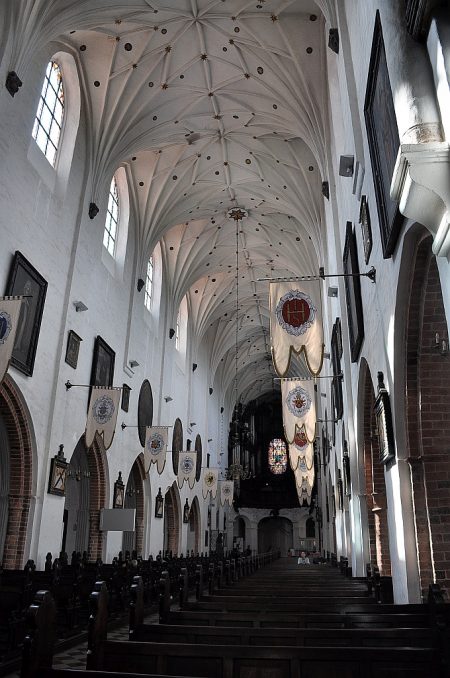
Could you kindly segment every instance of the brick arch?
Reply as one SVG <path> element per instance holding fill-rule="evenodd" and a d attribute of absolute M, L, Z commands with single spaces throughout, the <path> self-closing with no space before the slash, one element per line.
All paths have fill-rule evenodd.
<path fill-rule="evenodd" d="M 7 374 L 0 386 L 0 414 L 5 422 L 10 448 L 10 467 L 8 513 L 8 518 L 3 555 L 3 567 L 10 569 L 22 568 L 25 558 L 25 550 L 30 506 L 32 491 L 33 452 L 32 439 L 32 422 L 19 391 Z"/>
<path fill-rule="evenodd" d="M 366 361 L 362 359 L 361 363 L 360 398 L 362 398 L 362 443 L 365 485 L 365 490 L 367 501 L 367 512 L 369 539 L 370 563 L 378 566 L 381 574 L 386 575 L 391 575 L 391 564 L 390 560 L 386 492 L 383 464 L 379 462 L 379 446 L 376 420 L 374 411 L 375 397 L 370 370 Z"/>
<path fill-rule="evenodd" d="M 436 258 L 432 252 L 432 238 L 424 228 L 418 235 L 411 268 L 412 272 L 408 304 L 406 339 L 406 410 L 408 457 L 411 468 L 414 513 L 417 541 L 417 554 L 422 595 L 426 595 L 429 583 L 438 582 L 450 592 L 450 554 L 448 522 L 450 507 L 450 422 L 448 414 L 448 405 L 450 393 L 450 364 L 448 356 L 443 356 L 436 344 L 436 335 L 448 342 L 448 331 Z"/>
<path fill-rule="evenodd" d="M 179 549 L 181 515 L 180 504 L 180 498 L 178 488 L 175 481 L 172 486 L 166 492 L 164 504 L 164 551 L 172 551 L 172 555 L 178 555 Z"/>
<path fill-rule="evenodd" d="M 192 533 L 193 539 L 193 543 L 189 544 L 189 541 L 188 544 L 187 549 L 193 550 L 196 555 L 199 553 L 200 547 L 200 511 L 198 499 L 197 497 L 194 497 L 191 506 L 189 517 L 189 521 L 188 530 Z"/>
<path fill-rule="evenodd" d="M 107 489 L 108 485 L 106 452 L 101 438 L 97 433 L 91 448 L 87 449 L 87 453 L 90 476 L 89 509 L 89 539 L 88 554 L 90 560 L 94 561 L 103 557 L 103 532 L 100 531 L 100 512 L 107 504 Z"/>
<path fill-rule="evenodd" d="M 131 550 L 136 550 L 138 555 L 142 555 L 143 551 L 144 521 L 144 483 L 145 475 L 143 457 L 141 453 L 135 460 L 131 469 L 126 488 L 125 499 L 125 508 L 133 508 L 136 510 L 135 523 L 135 531 L 132 533 L 133 537 Z M 128 496 L 127 492 L 129 481 L 136 492 L 132 497 Z M 125 532 L 124 534 L 123 546 L 122 550 L 126 550 L 125 545 L 130 543 L 125 540 Z M 129 548 L 128 544 L 126 548 Z"/>

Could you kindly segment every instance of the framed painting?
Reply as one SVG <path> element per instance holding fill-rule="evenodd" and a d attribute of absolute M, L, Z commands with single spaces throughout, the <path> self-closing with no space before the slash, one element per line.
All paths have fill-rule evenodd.
<path fill-rule="evenodd" d="M 121 408 L 124 412 L 128 412 L 129 411 L 129 407 L 130 393 L 132 389 L 128 385 L 124 383 L 122 387 Z"/>
<path fill-rule="evenodd" d="M 334 394 L 334 408 L 333 417 L 338 420 L 343 418 L 343 401 L 341 360 L 342 352 L 342 339 L 340 318 L 337 318 L 333 326 L 331 340 L 331 358 L 333 374 L 332 385 L 332 394 Z"/>
<path fill-rule="evenodd" d="M 11 364 L 27 376 L 32 376 L 33 372 L 47 288 L 47 282 L 41 275 L 20 252 L 16 250 L 12 263 L 7 284 L 6 295 L 23 295 L 17 331 L 11 360 Z"/>
<path fill-rule="evenodd" d="M 368 264 L 372 248 L 372 234 L 369 208 L 366 195 L 362 195 L 360 206 L 359 222 L 361 226 L 364 255 L 365 264 Z"/>
<path fill-rule="evenodd" d="M 97 335 L 94 346 L 94 351 L 90 382 L 91 386 L 102 386 L 111 387 L 113 384 L 114 373 L 115 353 L 109 345 L 99 336 Z"/>
<path fill-rule="evenodd" d="M 349 277 L 345 277 L 345 286 L 351 360 L 353 362 L 357 362 L 364 337 L 364 324 L 358 261 L 357 252 L 356 239 L 352 223 L 347 222 L 345 243 L 343 257 L 343 267 L 344 273 Z"/>
<path fill-rule="evenodd" d="M 66 349 L 65 362 L 73 368 L 76 369 L 77 367 L 79 351 L 82 338 L 77 335 L 73 330 L 69 330 L 67 345 Z"/>
<path fill-rule="evenodd" d="M 121 472 L 120 471 L 118 477 L 114 484 L 113 497 L 113 509 L 120 508 L 120 509 L 124 508 L 125 494 L 125 489 L 124 484 L 122 478 Z"/>
<path fill-rule="evenodd" d="M 380 15 L 377 11 L 374 31 L 364 109 L 365 118 L 373 175 L 383 252 L 384 259 L 390 257 L 394 251 L 404 219 L 399 210 L 398 203 L 392 200 L 390 196 L 390 188 L 394 169 L 400 144 L 398 129 L 387 64 Z"/>

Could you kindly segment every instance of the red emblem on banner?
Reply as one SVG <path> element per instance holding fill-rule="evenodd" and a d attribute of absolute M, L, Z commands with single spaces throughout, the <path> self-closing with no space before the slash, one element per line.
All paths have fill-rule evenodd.
<path fill-rule="evenodd" d="M 311 311 L 309 304 L 305 299 L 294 298 L 286 301 L 285 302 L 282 307 L 282 316 L 285 323 L 293 327 L 299 327 L 305 324 L 309 320 Z"/>
<path fill-rule="evenodd" d="M 306 446 L 308 442 L 305 430 L 303 428 L 301 429 L 296 431 L 294 438 L 294 443 L 298 448 L 302 448 Z"/>

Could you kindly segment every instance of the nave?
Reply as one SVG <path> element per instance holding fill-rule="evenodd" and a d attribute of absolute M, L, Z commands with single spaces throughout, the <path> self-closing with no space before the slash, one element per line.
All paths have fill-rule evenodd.
<path fill-rule="evenodd" d="M 97 582 L 90 598 L 90 620 L 86 670 L 52 668 L 52 639 L 56 610 L 51 596 L 40 591 L 30 612 L 32 630 L 25 644 L 20 678 L 73 678 L 93 676 L 104 678 L 127 678 L 172 676 L 198 678 L 305 678 L 407 677 L 422 678 L 448 676 L 448 646 L 450 607 L 430 588 L 429 604 L 403 605 L 377 602 L 371 582 L 362 578 L 348 578 L 348 564 L 345 560 L 311 564 L 299 564 L 297 558 L 282 558 L 272 553 L 210 562 L 207 573 L 201 565 L 196 568 L 195 584 L 191 581 L 186 568 L 181 569 L 176 594 L 168 571 L 163 571 L 160 582 L 159 624 L 154 615 L 144 618 L 144 587 L 142 577 L 134 577 L 131 589 L 129 640 L 120 640 L 120 634 L 107 634 L 108 606 L 108 591 L 105 583 Z"/>

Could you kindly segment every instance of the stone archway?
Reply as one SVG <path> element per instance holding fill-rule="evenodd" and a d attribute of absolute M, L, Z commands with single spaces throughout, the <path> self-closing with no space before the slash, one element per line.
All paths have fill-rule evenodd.
<path fill-rule="evenodd" d="M 379 460 L 379 446 L 376 420 L 374 410 L 375 397 L 370 370 L 366 361 L 361 360 L 361 394 L 362 404 L 362 448 L 364 469 L 365 489 L 367 501 L 367 514 L 369 541 L 370 562 L 378 567 L 381 575 L 391 575 L 391 567 L 389 547 L 389 538 L 387 514 L 387 504 L 384 471 L 384 466 Z"/>
<path fill-rule="evenodd" d="M 450 360 L 444 349 L 448 350 L 448 331 L 437 262 L 432 250 L 432 236 L 423 228 L 418 235 L 412 263 L 412 277 L 408 303 L 406 342 L 406 409 L 408 460 L 410 464 L 420 583 L 422 595 L 426 597 L 429 584 L 435 581 L 450 591 L 450 549 L 448 545 L 448 525 L 445 521 L 450 511 L 450 444 L 450 420 L 448 411 L 450 374 Z M 442 340 L 447 343 L 443 350 Z"/>
<path fill-rule="evenodd" d="M 187 556 L 192 550 L 196 556 L 200 549 L 200 511 L 198 499 L 195 497 L 192 503 L 189 515 L 188 529 L 187 534 Z"/>
<path fill-rule="evenodd" d="M 293 546 L 293 524 L 288 518 L 282 517 L 265 517 L 258 523 L 258 552 L 263 553 L 269 551 L 280 551 L 283 557 L 287 555 Z"/>
<path fill-rule="evenodd" d="M 181 514 L 179 490 L 175 481 L 172 486 L 166 492 L 164 504 L 164 541 L 163 552 L 166 553 L 166 551 L 172 552 L 172 555 L 178 555 L 179 549 L 180 532 Z"/>
<path fill-rule="evenodd" d="M 136 510 L 135 519 L 135 531 L 127 531 L 123 533 L 122 550 L 124 552 L 129 551 L 131 555 L 133 551 L 137 551 L 137 555 L 142 555 L 143 551 L 144 523 L 144 483 L 145 475 L 143 463 L 143 455 L 139 455 L 136 459 L 131 469 L 125 489 L 125 497 L 124 508 L 131 508 Z"/>
<path fill-rule="evenodd" d="M 64 524 L 62 550 L 66 551 L 70 557 L 72 551 L 87 551 L 89 559 L 94 561 L 103 556 L 103 534 L 100 530 L 100 510 L 106 506 L 107 479 L 106 474 L 106 455 L 101 438 L 97 434 L 91 448 L 86 449 L 84 434 L 78 441 L 69 463 L 64 511 Z"/>
<path fill-rule="evenodd" d="M 22 568 L 24 560 L 32 489 L 32 423 L 24 405 L 19 391 L 7 374 L 0 386 L 0 563 L 7 569 Z"/>

